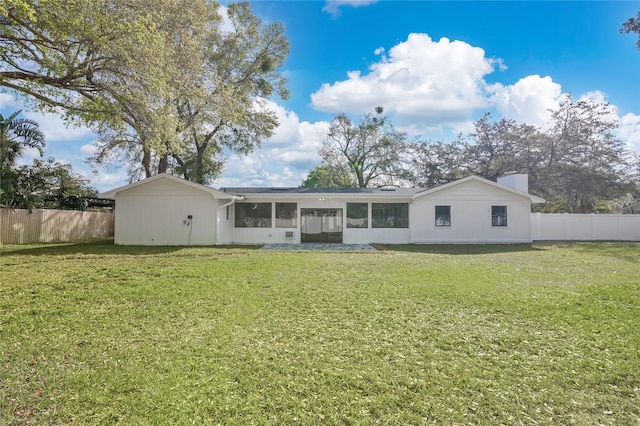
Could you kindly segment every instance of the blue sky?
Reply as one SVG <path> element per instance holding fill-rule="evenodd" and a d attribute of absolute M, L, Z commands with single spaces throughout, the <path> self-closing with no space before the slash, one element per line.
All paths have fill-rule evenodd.
<path fill-rule="evenodd" d="M 292 94 L 288 101 L 274 100 L 269 106 L 278 112 L 280 126 L 273 137 L 248 157 L 229 156 L 226 170 L 213 186 L 297 186 L 309 170 L 319 163 L 318 151 L 329 122 L 336 113 L 360 115 L 382 105 L 396 127 L 426 139 L 451 141 L 457 133 L 470 131 L 473 121 L 489 110 L 497 119 L 502 116 L 531 124 L 544 125 L 549 113 L 566 94 L 606 101 L 615 107 L 620 123 L 618 135 L 630 149 L 640 152 L 640 51 L 635 48 L 636 36 L 619 34 L 620 25 L 640 9 L 639 1 L 501 1 L 443 2 L 421 1 L 252 1 L 254 13 L 266 22 L 282 21 L 292 48 L 283 68 Z M 126 183 L 126 169 L 111 167 L 93 175 L 83 158 L 92 151 L 93 135 L 89 129 L 65 129 L 61 120 L 52 115 L 44 116 L 27 111 L 10 93 L 0 94 L 0 111 L 4 115 L 23 107 L 23 115 L 37 120 L 48 138 L 45 155 L 70 163 L 89 178 L 98 190 L 106 190 Z"/>

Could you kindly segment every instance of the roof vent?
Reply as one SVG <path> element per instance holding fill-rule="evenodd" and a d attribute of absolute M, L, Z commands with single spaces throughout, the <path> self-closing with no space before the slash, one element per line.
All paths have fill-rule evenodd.
<path fill-rule="evenodd" d="M 379 191 L 390 192 L 394 192 L 397 190 L 394 188 L 384 187 L 379 189 L 381 190 Z"/>

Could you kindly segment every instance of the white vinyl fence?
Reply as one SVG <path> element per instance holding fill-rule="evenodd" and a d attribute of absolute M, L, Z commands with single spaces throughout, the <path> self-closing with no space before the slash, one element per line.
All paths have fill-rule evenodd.
<path fill-rule="evenodd" d="M 531 220 L 532 240 L 578 240 L 593 241 L 598 240 L 617 241 L 640 241 L 640 215 L 634 214 L 554 214 L 532 213 Z"/>
<path fill-rule="evenodd" d="M 0 208 L 0 245 L 60 242 L 78 241 L 114 237 L 114 214 L 110 212 L 98 212 L 34 209 L 31 213 L 27 210 L 18 209 Z"/>

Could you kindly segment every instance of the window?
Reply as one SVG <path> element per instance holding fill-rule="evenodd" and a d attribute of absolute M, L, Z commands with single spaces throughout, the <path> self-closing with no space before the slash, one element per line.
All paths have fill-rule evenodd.
<path fill-rule="evenodd" d="M 451 206 L 435 206 L 435 227 L 451 227 Z"/>
<path fill-rule="evenodd" d="M 247 227 L 254 228 L 270 228 L 272 225 L 272 218 L 271 203 L 235 203 L 235 228 L 242 228 Z"/>
<path fill-rule="evenodd" d="M 409 228 L 408 211 L 408 203 L 372 203 L 372 228 Z"/>
<path fill-rule="evenodd" d="M 368 203 L 347 203 L 347 228 L 368 228 Z"/>
<path fill-rule="evenodd" d="M 297 203 L 276 203 L 276 215 L 275 228 L 297 228 Z"/>
<path fill-rule="evenodd" d="M 507 206 L 492 206 L 491 218 L 491 222 L 493 227 L 507 227 Z"/>
<path fill-rule="evenodd" d="M 226 220 L 228 221 L 230 218 L 230 206 L 228 206 L 230 205 L 226 206 Z"/>

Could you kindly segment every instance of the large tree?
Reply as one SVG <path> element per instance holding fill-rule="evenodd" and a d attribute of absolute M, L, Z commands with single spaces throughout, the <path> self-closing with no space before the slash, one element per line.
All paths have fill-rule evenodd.
<path fill-rule="evenodd" d="M 412 143 L 410 147 L 409 164 L 407 180 L 411 186 L 416 187 L 428 188 L 448 183 L 468 175 L 468 170 L 463 168 L 463 161 L 464 145 L 463 140 L 459 139 L 449 143 L 438 141 L 425 141 Z"/>
<path fill-rule="evenodd" d="M 306 178 L 301 182 L 300 186 L 308 188 L 340 188 L 355 187 L 357 186 L 353 175 L 348 168 L 345 168 L 340 165 L 327 165 L 323 164 L 317 166 L 309 172 Z"/>
<path fill-rule="evenodd" d="M 269 109 L 265 100 L 276 96 L 286 100 L 289 94 L 285 86 L 286 80 L 280 70 L 289 51 L 289 44 L 284 32 L 284 26 L 278 22 L 265 25 L 253 14 L 249 3 L 229 4 L 227 11 L 230 28 L 222 31 L 212 31 L 203 41 L 203 68 L 200 78 L 201 96 L 188 95 L 176 99 L 177 112 L 183 130 L 179 135 L 182 146 L 176 150 L 171 150 L 171 155 L 180 171 L 186 179 L 201 183 L 209 183 L 221 170 L 220 153 L 225 149 L 244 154 L 248 153 L 272 135 L 278 124 L 274 111 Z"/>
<path fill-rule="evenodd" d="M 85 210 L 88 205 L 88 198 L 96 197 L 97 191 L 89 185 L 88 179 L 73 171 L 72 166 L 65 163 L 56 162 L 52 157 L 45 161 L 36 158 L 32 164 L 13 168 L 5 183 L 6 190 L 0 194 L 0 204 L 14 208 L 30 209 L 37 208 L 75 210 Z"/>
<path fill-rule="evenodd" d="M 65 112 L 67 118 L 98 126 L 100 133 L 115 137 L 115 146 L 122 146 L 122 135 L 133 135 L 142 154 L 140 160 L 147 171 L 151 169 L 152 157 L 156 155 L 166 159 L 168 147 L 176 146 L 180 124 L 172 102 L 177 97 L 197 93 L 202 64 L 201 43 L 203 35 L 220 25 L 217 3 L 204 0 L 138 0 L 131 2 L 112 0 L 10 0 L 0 4 L 0 85 L 23 95 L 36 108 Z"/>
<path fill-rule="evenodd" d="M 383 107 L 377 107 L 374 114 L 366 114 L 362 116 L 355 122 L 345 114 L 338 114 L 332 121 L 323 147 L 320 152 L 324 164 L 335 170 L 341 170 L 346 169 L 350 171 L 358 187 L 397 185 L 403 182 L 405 178 L 404 160 L 403 155 L 406 151 L 406 134 L 395 130 L 387 117 L 383 116 Z"/>
<path fill-rule="evenodd" d="M 633 189 L 633 177 L 629 167 L 631 157 L 614 133 L 618 123 L 615 112 L 609 104 L 588 100 L 575 100 L 568 95 L 556 109 L 551 111 L 551 121 L 542 129 L 503 118 L 494 122 L 488 113 L 475 123 L 475 131 L 466 138 L 450 144 L 444 151 L 458 161 L 456 177 L 473 174 L 495 181 L 500 176 L 510 173 L 525 173 L 529 175 L 531 192 L 547 199 L 554 209 L 575 212 L 595 211 L 600 200 L 612 200 Z M 440 162 L 433 166 L 437 170 L 452 161 Z"/>
<path fill-rule="evenodd" d="M 620 29 L 620 33 L 627 34 L 631 33 L 635 33 L 638 37 L 636 44 L 637 48 L 640 49 L 640 11 L 639 9 L 637 15 L 628 19 L 627 21 L 623 23 Z"/>
<path fill-rule="evenodd" d="M 504 118 L 493 122 L 490 114 L 486 114 L 474 124 L 475 130 L 463 144 L 463 152 L 461 161 L 467 172 L 494 181 L 499 177 L 511 172 L 536 174 L 536 169 L 542 158 L 540 143 L 542 135 L 534 126 L 516 123 L 515 121 Z"/>
<path fill-rule="evenodd" d="M 628 153 L 624 148 L 623 142 L 615 136 L 614 131 L 618 125 L 617 116 L 610 104 L 588 100 L 574 100 L 569 96 L 552 113 L 551 126 L 541 144 L 543 152 L 540 174 L 533 182 L 531 189 L 544 197 L 551 199 L 564 198 L 570 211 L 579 210 L 588 210 L 590 206 L 595 207 L 600 199 L 613 199 L 627 191 L 631 185 Z"/>
<path fill-rule="evenodd" d="M 126 112 L 131 118 L 131 125 L 123 130 L 102 127 L 98 151 L 94 158 L 96 163 L 107 163 L 115 157 L 128 162 L 134 175 L 139 169 L 135 166 L 140 164 L 146 177 L 157 172 L 169 171 L 199 183 L 208 183 L 220 173 L 224 165 L 223 156 L 225 150 L 247 154 L 271 135 L 278 124 L 275 113 L 267 107 L 266 99 L 276 96 L 287 99 L 288 94 L 281 68 L 290 48 L 281 23 L 263 24 L 252 12 L 249 3 L 229 4 L 224 29 L 216 19 L 199 35 L 199 46 L 195 56 L 198 63 L 198 74 L 184 77 L 182 85 L 166 96 L 162 104 L 163 114 L 174 119 L 175 129 L 165 136 L 160 146 L 150 146 L 145 140 L 147 126 L 145 116 L 147 109 L 144 105 L 134 105 Z M 211 3 L 209 13 L 217 14 L 217 6 Z"/>
<path fill-rule="evenodd" d="M 178 46 L 190 53 L 192 36 L 206 24 L 201 17 L 206 16 L 205 0 L 140 0 L 132 2 L 123 2 L 115 0 L 10 0 L 0 4 L 0 86 L 14 90 L 40 108 L 62 108 L 69 113 L 86 120 L 97 119 L 119 121 L 124 102 L 136 96 L 141 87 L 151 96 L 160 96 L 172 87 L 174 81 L 180 74 L 175 58 L 181 55 Z"/>

